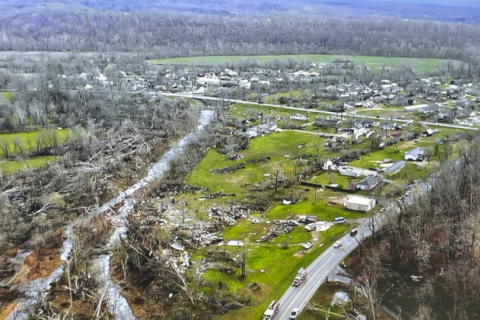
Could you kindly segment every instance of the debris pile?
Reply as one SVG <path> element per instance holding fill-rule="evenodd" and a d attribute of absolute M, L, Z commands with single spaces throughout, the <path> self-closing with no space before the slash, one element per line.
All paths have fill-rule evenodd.
<path fill-rule="evenodd" d="M 270 158 L 272 157 L 262 157 L 264 156 L 261 157 L 257 159 L 250 159 L 246 162 L 250 164 L 260 163 L 264 163 L 272 159 Z"/>
<path fill-rule="evenodd" d="M 223 241 L 223 239 L 218 237 L 219 228 L 206 224 L 199 223 L 189 226 L 185 225 L 181 225 L 177 226 L 174 230 L 183 234 L 182 238 L 184 242 L 194 247 L 199 246 L 203 247 Z"/>
<path fill-rule="evenodd" d="M 275 238 L 284 233 L 289 233 L 293 230 L 294 226 L 289 225 L 287 221 L 283 220 L 276 220 L 265 235 L 261 236 L 259 240 L 261 242 L 269 242 L 273 240 Z"/>
<path fill-rule="evenodd" d="M 231 206 L 227 211 L 217 208 L 213 207 L 208 210 L 208 214 L 210 218 L 220 224 L 225 225 L 234 225 L 238 220 L 243 219 L 250 215 L 250 210 L 240 206 Z"/>
<path fill-rule="evenodd" d="M 242 162 L 233 166 L 226 167 L 217 169 L 210 169 L 210 172 L 214 174 L 226 174 L 234 172 L 238 170 L 246 168 L 245 167 L 245 162 Z"/>
<path fill-rule="evenodd" d="M 222 192 L 218 191 L 217 192 L 203 196 L 199 198 L 200 200 L 209 199 L 215 199 L 221 197 L 225 197 L 230 196 L 234 197 L 237 195 L 233 194 L 226 194 Z"/>

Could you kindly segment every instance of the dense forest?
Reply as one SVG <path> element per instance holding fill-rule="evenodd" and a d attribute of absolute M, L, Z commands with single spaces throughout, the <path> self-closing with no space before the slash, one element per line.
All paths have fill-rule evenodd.
<path fill-rule="evenodd" d="M 355 55 L 369 55 L 415 57 L 431 57 L 463 60 L 477 64 L 480 32 L 476 25 L 427 21 L 408 21 L 392 17 L 365 20 L 359 19 L 341 19 L 302 13 L 289 13 L 273 12 L 247 19 L 244 14 L 217 15 L 170 11 L 123 12 L 93 9 L 74 4 L 70 5 L 52 4 L 52 5 L 25 7 L 11 10 L 5 5 L 0 22 L 0 50 L 19 51 L 129 51 L 144 52 L 152 58 L 201 55 L 229 55 L 331 53 Z"/>

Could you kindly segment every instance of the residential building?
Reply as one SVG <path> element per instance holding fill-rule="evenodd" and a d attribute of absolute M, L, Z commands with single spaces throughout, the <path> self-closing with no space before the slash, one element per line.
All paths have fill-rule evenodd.
<path fill-rule="evenodd" d="M 416 161 L 423 161 L 424 157 L 424 149 L 419 147 L 416 148 L 412 150 L 408 151 L 405 152 L 404 160 Z"/>
<path fill-rule="evenodd" d="M 401 160 L 400 160 L 389 167 L 385 169 L 385 174 L 388 175 L 393 175 L 399 172 L 404 168 L 406 164 L 405 161 Z"/>
<path fill-rule="evenodd" d="M 361 190 L 368 191 L 373 189 L 377 186 L 379 182 L 379 178 L 375 176 L 368 176 L 366 177 L 357 183 L 356 182 L 356 187 Z"/>

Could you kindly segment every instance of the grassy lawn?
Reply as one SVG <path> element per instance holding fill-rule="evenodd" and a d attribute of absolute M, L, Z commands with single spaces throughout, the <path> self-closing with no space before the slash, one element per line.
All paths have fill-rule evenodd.
<path fill-rule="evenodd" d="M 231 117 L 238 118 L 243 118 L 256 115 L 263 111 L 264 115 L 275 116 L 283 117 L 289 120 L 289 116 L 293 113 L 297 113 L 306 115 L 309 114 L 306 110 L 292 110 L 284 109 L 276 107 L 271 107 L 263 105 L 247 104 L 239 103 L 235 104 L 230 113 Z M 314 121 L 317 114 L 315 113 L 310 113 L 310 121 Z"/>
<path fill-rule="evenodd" d="M 12 161 L 6 161 L 0 162 L 0 171 L 6 174 L 10 174 L 18 172 L 24 169 L 37 169 L 43 166 L 49 162 L 55 161 L 57 157 L 53 156 L 40 156 L 38 157 L 34 157 L 26 160 Z"/>
<path fill-rule="evenodd" d="M 268 304 L 274 299 L 278 299 L 290 285 L 299 268 L 308 265 L 337 239 L 347 232 L 349 225 L 335 226 L 320 234 L 318 241 L 311 250 L 303 254 L 303 247 L 292 245 L 285 249 L 277 245 L 284 238 L 290 239 L 292 243 L 299 243 L 309 239 L 312 236 L 300 227 L 288 234 L 282 236 L 271 244 L 260 244 L 252 243 L 248 244 L 247 265 L 247 278 L 239 281 L 241 270 L 237 268 L 235 275 L 227 275 L 219 271 L 209 270 L 204 275 L 209 288 L 217 287 L 220 282 L 228 287 L 229 293 L 245 296 L 251 296 L 253 305 L 242 308 L 220 317 L 220 319 L 260 319 Z M 241 253 L 241 248 L 226 248 L 235 255 Z M 255 292 L 248 287 L 254 282 L 261 288 Z M 319 246 L 318 243 L 324 243 L 324 246 Z"/>
<path fill-rule="evenodd" d="M 226 160 L 225 155 L 219 153 L 213 149 L 208 152 L 206 156 L 193 172 L 188 176 L 187 183 L 191 185 L 196 185 L 209 188 L 209 192 L 222 191 L 226 193 L 236 193 L 237 197 L 242 196 L 252 184 L 269 179 L 273 179 L 273 174 L 278 166 L 281 172 L 281 176 L 292 176 L 294 172 L 294 162 L 293 158 L 300 153 L 315 154 L 315 150 L 310 146 L 318 142 L 323 143 L 321 139 L 315 135 L 291 131 L 284 131 L 252 139 L 250 149 L 240 152 L 245 158 L 234 161 L 230 161 Z M 229 174 L 212 174 L 209 169 L 215 169 L 229 167 L 239 163 L 268 156 L 272 159 L 264 163 L 246 164 L 246 169 L 241 169 Z M 304 148 L 298 149 L 301 144 L 305 144 Z M 297 169 L 300 173 L 300 164 Z M 265 176 L 265 174 L 270 174 L 270 176 Z M 284 157 L 288 155 L 291 157 Z"/>
<path fill-rule="evenodd" d="M 278 99 L 282 97 L 289 98 L 298 99 L 303 96 L 307 97 L 311 97 L 312 93 L 308 91 L 303 91 L 298 90 L 294 91 L 279 93 L 265 96 L 262 98 L 264 102 L 269 103 L 278 103 Z"/>
<path fill-rule="evenodd" d="M 336 172 L 332 172 L 330 178 L 329 174 L 325 172 L 321 174 L 312 178 L 309 182 L 317 183 L 323 185 L 337 184 L 342 187 L 344 188 L 348 188 L 349 184 L 360 179 L 346 176 L 343 176 Z M 331 177 L 331 182 L 330 183 L 330 179 Z"/>
<path fill-rule="evenodd" d="M 0 141 L 8 141 L 10 145 L 10 155 L 15 155 L 15 151 L 14 142 L 17 138 L 19 140 L 22 150 L 27 152 L 36 150 L 36 141 L 38 136 L 43 133 L 40 131 L 34 131 L 32 132 L 28 132 L 9 134 L 0 134 Z M 64 129 L 59 130 L 55 130 L 57 137 L 59 145 L 60 144 L 66 141 L 68 137 L 68 130 Z M 5 156 L 4 152 L 0 150 L 0 158 L 4 158 Z"/>
<path fill-rule="evenodd" d="M 393 145 L 381 150 L 376 151 L 369 154 L 370 155 L 365 155 L 359 160 L 352 161 L 349 165 L 361 168 L 380 167 L 380 164 L 384 162 L 382 161 L 387 158 L 391 158 L 395 162 L 404 159 L 404 150 L 399 149 L 398 145 Z"/>
<path fill-rule="evenodd" d="M 278 59 L 284 61 L 290 58 L 300 60 L 311 61 L 315 63 L 328 63 L 334 61 L 335 59 L 345 57 L 341 55 L 266 55 L 262 56 L 209 56 L 195 57 L 177 58 L 150 60 L 150 62 L 160 64 L 181 64 L 202 65 L 223 64 L 245 60 L 254 60 L 260 63 L 264 63 L 270 60 Z M 347 56 L 350 60 L 360 65 L 364 64 L 371 69 L 377 71 L 384 65 L 391 67 L 395 66 L 399 66 L 403 64 L 411 66 L 418 72 L 422 72 L 439 68 L 445 60 L 440 59 L 420 58 L 383 57 L 377 56 Z"/>
<path fill-rule="evenodd" d="M 290 205 L 278 205 L 268 212 L 267 217 L 270 219 L 285 219 L 290 216 L 295 214 L 302 215 L 316 215 L 319 221 L 332 221 L 336 217 L 342 216 L 348 219 L 357 219 L 365 216 L 365 214 L 351 211 L 345 209 L 340 205 L 326 205 L 325 202 L 329 199 L 327 195 L 323 195 L 323 192 L 317 190 L 317 201 L 315 205 L 314 200 L 314 190 L 311 190 L 308 195 L 308 200 L 303 200 L 296 204 Z M 339 192 L 335 193 L 328 193 L 328 195 L 333 194 L 338 198 L 342 198 L 346 195 Z"/>

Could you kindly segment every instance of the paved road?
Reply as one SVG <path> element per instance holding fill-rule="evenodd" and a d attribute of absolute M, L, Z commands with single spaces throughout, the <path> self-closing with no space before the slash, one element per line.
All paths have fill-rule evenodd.
<path fill-rule="evenodd" d="M 291 286 L 283 295 L 279 301 L 281 307 L 276 319 L 288 319 L 292 309 L 299 308 L 301 313 L 311 298 L 318 289 L 325 281 L 327 276 L 331 274 L 336 268 L 354 249 L 358 247 L 360 241 L 372 234 L 367 222 L 358 227 L 359 233 L 354 237 L 347 234 L 339 240 L 342 244 L 339 248 L 330 247 L 323 253 L 311 264 L 307 267 L 308 273 L 307 279 L 298 287 Z"/>
<path fill-rule="evenodd" d="M 295 111 L 307 111 L 313 114 L 321 114 L 333 116 L 340 118 L 341 113 L 311 109 L 307 109 L 288 106 L 283 105 L 269 104 L 265 103 L 261 104 L 254 102 L 232 99 L 226 99 L 222 98 L 205 96 L 201 95 L 184 93 L 157 93 L 165 96 L 180 97 L 198 99 L 212 101 L 222 101 L 234 103 L 245 103 L 252 104 L 260 106 L 266 106 L 270 107 L 290 110 Z M 412 120 L 399 119 L 395 119 L 391 120 L 390 118 L 362 115 L 345 112 L 343 115 L 344 118 L 348 117 L 352 117 L 360 119 L 367 119 L 379 121 L 391 121 L 399 123 L 410 123 Z M 478 131 L 480 128 L 473 127 L 450 124 L 427 122 L 421 122 L 422 125 L 427 126 L 434 126 L 450 128 L 467 130 L 474 131 Z"/>
<path fill-rule="evenodd" d="M 371 224 L 374 220 L 375 230 L 378 230 L 399 212 L 400 208 L 395 203 L 387 206 L 385 212 L 376 215 L 375 219 L 367 219 L 356 229 L 360 230 L 354 238 L 348 234 L 338 240 L 343 244 L 338 248 L 330 247 L 323 253 L 311 264 L 307 266 L 308 276 L 306 280 L 298 287 L 291 286 L 283 295 L 279 301 L 281 307 L 276 319 L 288 319 L 292 309 L 299 308 L 301 312 L 318 289 L 325 281 L 327 276 L 329 276 L 336 268 L 352 251 L 358 247 L 362 240 L 372 235 Z M 409 192 L 425 193 L 434 182 L 434 178 L 430 178 L 427 182 L 422 182 Z M 411 204 L 413 200 L 412 196 L 406 196 L 403 201 L 406 204 Z"/>

